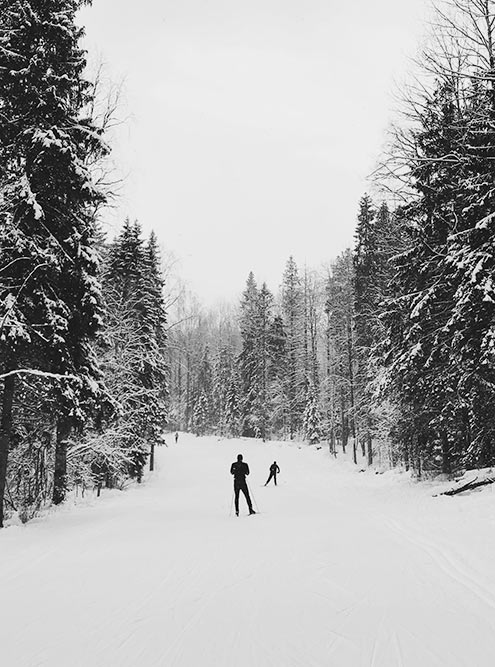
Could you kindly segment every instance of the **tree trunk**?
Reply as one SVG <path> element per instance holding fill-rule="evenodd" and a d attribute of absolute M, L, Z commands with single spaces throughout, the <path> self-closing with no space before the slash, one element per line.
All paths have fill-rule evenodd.
<path fill-rule="evenodd" d="M 348 421 L 347 417 L 345 413 L 345 400 L 343 390 L 341 390 L 341 418 L 342 440 L 342 445 L 343 453 L 345 454 L 348 441 L 349 432 L 348 425 Z"/>
<path fill-rule="evenodd" d="M 350 406 L 351 428 L 351 432 L 354 438 L 356 442 L 357 433 L 355 415 L 354 377 L 354 367 L 353 369 L 354 356 L 352 336 L 352 326 L 350 316 L 347 321 L 347 341 L 348 363 L 349 384 L 350 394 Z"/>
<path fill-rule="evenodd" d="M 57 425 L 57 431 L 55 457 L 54 482 L 53 495 L 53 502 L 56 506 L 65 500 L 67 487 L 67 440 L 71 431 L 71 423 L 69 419 L 65 418 L 59 418 Z"/>
<path fill-rule="evenodd" d="M 0 529 L 4 525 L 4 500 L 6 484 L 7 468 L 8 458 L 12 434 L 13 419 L 12 412 L 15 389 L 15 381 L 14 376 L 10 376 L 4 379 L 4 386 L 2 402 L 2 412 L 0 424 Z"/>
<path fill-rule="evenodd" d="M 451 474 L 451 468 L 450 451 L 447 432 L 448 431 L 444 430 L 441 435 L 442 451 L 442 472 L 449 475 Z"/>
<path fill-rule="evenodd" d="M 373 453 L 372 442 L 372 438 L 370 433 L 368 433 L 367 438 L 367 446 L 368 464 L 370 467 L 373 463 Z"/>
<path fill-rule="evenodd" d="M 330 452 L 335 458 L 336 454 L 335 432 L 335 431 L 333 425 L 330 427 L 329 442 L 330 448 Z"/>
<path fill-rule="evenodd" d="M 191 374 L 190 365 L 190 356 L 188 351 L 186 354 L 186 387 L 185 410 L 185 419 L 186 431 L 189 431 L 191 427 L 191 408 L 190 401 L 191 403 L 190 378 L 190 372 Z"/>
<path fill-rule="evenodd" d="M 181 352 L 180 348 L 178 352 L 177 371 L 177 426 L 178 430 L 183 430 L 182 413 L 182 371 L 181 362 L 182 364 L 181 356 Z"/>
<path fill-rule="evenodd" d="M 366 444 L 367 452 L 368 466 L 371 466 L 373 463 L 373 458 L 372 435 L 372 421 L 370 415 L 368 414 L 366 422 L 366 428 L 367 426 L 366 435 Z M 363 455 L 364 457 L 364 452 Z"/>
<path fill-rule="evenodd" d="M 409 472 L 410 466 L 410 445 L 409 438 L 404 444 L 403 450 L 404 456 L 404 462 L 405 470 Z"/>
<path fill-rule="evenodd" d="M 425 449 L 427 442 L 427 437 L 422 431 L 415 439 L 415 463 L 418 480 L 422 478 L 422 454 Z"/>
<path fill-rule="evenodd" d="M 492 112 L 495 112 L 495 83 L 494 79 L 495 73 L 495 59 L 493 39 L 494 34 L 493 23 L 493 13 L 491 10 L 489 0 L 485 0 L 483 8 L 483 16 L 486 26 L 486 37 L 484 40 L 488 53 L 488 58 L 490 70 L 489 73 L 489 77 L 491 92 Z"/>
<path fill-rule="evenodd" d="M 344 417 L 342 427 L 342 449 L 344 454 L 346 453 L 346 449 L 348 444 L 349 434 L 349 430 L 347 417 Z"/>
<path fill-rule="evenodd" d="M 326 347 L 326 378 L 327 400 L 327 423 L 329 430 L 330 451 L 336 457 L 335 429 L 334 422 L 334 390 L 332 382 L 331 369 L 331 347 L 330 324 L 330 320 L 329 311 L 327 311 Z"/>
<path fill-rule="evenodd" d="M 150 472 L 154 471 L 154 465 L 155 447 L 155 443 L 153 442 L 151 443 L 150 456 L 150 466 L 149 468 Z"/>

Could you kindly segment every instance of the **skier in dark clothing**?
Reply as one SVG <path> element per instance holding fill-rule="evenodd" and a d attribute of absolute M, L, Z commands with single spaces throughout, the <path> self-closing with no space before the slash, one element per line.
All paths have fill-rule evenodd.
<path fill-rule="evenodd" d="M 270 474 L 268 479 L 264 486 L 266 486 L 271 480 L 273 477 L 275 485 L 277 485 L 277 481 L 276 479 L 277 473 L 280 473 L 280 469 L 275 460 L 271 466 L 270 465 L 269 471 L 270 469 Z"/>
<path fill-rule="evenodd" d="M 175 434 L 175 443 L 177 444 L 179 437 L 179 435 L 177 431 Z"/>
<path fill-rule="evenodd" d="M 232 464 L 230 471 L 234 478 L 235 506 L 235 510 L 237 517 L 239 514 L 239 497 L 240 491 L 242 491 L 246 499 L 248 506 L 250 515 L 257 513 L 253 509 L 246 480 L 246 476 L 250 473 L 248 464 L 243 461 L 243 457 L 240 453 L 237 457 L 237 461 Z"/>

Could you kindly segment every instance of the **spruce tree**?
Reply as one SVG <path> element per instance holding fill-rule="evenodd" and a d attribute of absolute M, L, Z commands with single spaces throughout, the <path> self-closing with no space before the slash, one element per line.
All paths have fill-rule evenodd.
<path fill-rule="evenodd" d="M 273 432 L 285 435 L 290 418 L 287 385 L 287 368 L 288 364 L 287 351 L 287 337 L 282 317 L 276 314 L 271 324 L 269 335 L 269 394 L 270 416 L 270 427 Z"/>
<path fill-rule="evenodd" d="M 448 473 L 463 463 L 488 465 L 495 458 L 492 445 L 495 423 L 488 407 L 493 399 L 492 388 L 495 380 L 489 342 L 494 318 L 495 291 L 490 277 L 492 269 L 492 238 L 491 225 L 493 168 L 491 156 L 493 152 L 492 131 L 487 120 L 491 113 L 491 97 L 478 83 L 473 83 L 468 101 L 459 101 L 457 90 L 448 81 L 439 83 L 421 119 L 421 128 L 415 136 L 418 158 L 410 162 L 415 181 L 416 196 L 403 208 L 402 215 L 410 224 L 410 248 L 398 258 L 396 282 L 404 296 L 390 306 L 387 318 L 390 335 L 389 359 L 391 363 L 390 380 L 402 407 L 401 436 L 406 456 L 419 471 L 422 465 L 435 466 L 439 460 L 442 471 Z"/>
<path fill-rule="evenodd" d="M 67 439 L 72 428 L 84 424 L 88 413 L 100 397 L 99 374 L 90 344 L 101 322 L 99 285 L 96 278 L 98 261 L 95 251 L 95 212 L 105 196 L 93 183 L 88 164 L 106 151 L 99 132 L 89 116 L 91 89 L 82 76 L 86 65 L 84 53 L 78 44 L 83 31 L 76 26 L 75 15 L 83 0 L 48 0 L 44 3 L 25 0 L 1 0 L 0 5 L 0 111 L 9 123 L 2 123 L 0 131 L 0 155 L 3 208 L 0 256 L 2 263 L 0 355 L 1 371 L 14 373 L 5 379 L 3 397 L 0 439 L 0 526 L 3 519 L 3 497 L 8 452 L 12 433 L 12 408 L 15 397 L 15 373 L 25 366 L 68 378 L 57 383 L 58 400 L 54 401 L 57 435 L 53 500 L 57 503 L 65 498 Z"/>
<path fill-rule="evenodd" d="M 255 326 L 255 338 L 256 370 L 258 377 L 257 383 L 259 390 L 256 398 L 255 409 L 257 436 L 264 440 L 269 437 L 269 427 L 270 419 L 269 412 L 270 390 L 270 355 L 273 296 L 264 282 L 258 294 L 256 313 Z"/>
<path fill-rule="evenodd" d="M 132 475 L 143 466 L 149 451 L 153 454 L 154 447 L 159 441 L 161 433 L 167 422 L 168 408 L 168 369 L 166 361 L 166 314 L 162 297 L 163 280 L 161 274 L 159 255 L 155 237 L 151 236 L 148 244 L 144 245 L 139 224 L 126 221 L 120 233 L 109 247 L 103 277 L 104 290 L 107 314 L 105 332 L 110 347 L 103 353 L 103 365 L 107 374 L 120 378 L 120 382 L 113 383 L 118 394 L 114 397 L 121 405 L 121 412 L 126 423 L 128 436 L 122 446 L 130 450 L 130 457 L 134 462 L 130 468 Z"/>
<path fill-rule="evenodd" d="M 239 360 L 241 392 L 242 436 L 257 437 L 256 408 L 260 389 L 259 380 L 259 361 L 257 353 L 257 328 L 258 289 L 252 271 L 248 277 L 246 288 L 242 296 L 240 325 L 242 342 L 242 349 Z"/>
<path fill-rule="evenodd" d="M 355 330 L 355 323 L 354 268 L 352 252 L 348 249 L 336 259 L 327 283 L 327 296 L 325 308 L 327 314 L 329 330 L 333 341 L 334 354 L 332 373 L 335 379 L 339 417 L 338 426 L 339 434 L 344 452 L 350 434 L 353 439 L 353 460 L 357 464 L 357 439 L 355 383 L 356 367 Z"/>
<path fill-rule="evenodd" d="M 304 436 L 308 443 L 311 445 L 319 444 L 322 436 L 321 417 L 316 394 L 312 386 L 308 391 L 303 419 Z"/>
<path fill-rule="evenodd" d="M 401 414 L 398 438 L 403 445 L 405 458 L 420 470 L 423 464 L 449 472 L 462 465 L 485 465 L 494 460 L 494 421 L 489 407 L 493 402 L 494 377 L 490 342 L 493 328 L 495 295 L 490 277 L 492 270 L 492 231 L 495 85 L 493 80 L 495 31 L 492 2 L 481 0 L 446 2 L 438 13 L 433 45 L 427 52 L 423 69 L 424 77 L 433 81 L 409 107 L 411 124 L 397 133 L 391 159 L 409 187 L 406 203 L 399 214 L 409 229 L 409 248 L 398 258 L 396 280 L 400 299 L 391 300 L 386 319 L 388 331 L 391 396 L 396 396 Z"/>
<path fill-rule="evenodd" d="M 198 371 L 196 389 L 195 410 L 194 408 L 196 430 L 199 428 L 196 418 L 196 414 L 201 414 L 201 435 L 211 428 L 213 420 L 213 411 L 214 407 L 213 396 L 214 381 L 213 372 L 210 359 L 209 346 L 205 346 L 199 366 Z M 198 413 L 197 406 L 200 405 L 200 413 Z"/>
<path fill-rule="evenodd" d="M 368 463 L 372 464 L 372 441 L 374 426 L 372 383 L 375 377 L 372 352 L 376 340 L 377 320 L 379 312 L 380 296 L 375 280 L 377 276 L 377 229 L 375 219 L 376 212 L 370 197 L 366 195 L 361 199 L 355 236 L 354 261 L 354 327 L 356 334 L 355 346 L 356 354 L 356 403 L 359 407 L 356 412 L 356 417 L 359 422 L 363 457 L 365 453 L 365 443 L 367 447 Z"/>
<path fill-rule="evenodd" d="M 225 420 L 229 434 L 234 437 L 237 437 L 240 433 L 241 414 L 239 392 L 239 380 L 236 369 L 233 367 L 229 380 L 225 400 L 226 400 L 225 409 Z"/>
<path fill-rule="evenodd" d="M 197 435 L 201 436 L 205 434 L 209 425 L 209 404 L 208 399 L 204 391 L 201 391 L 196 399 L 194 411 L 194 421 L 196 433 Z"/>
<path fill-rule="evenodd" d="M 143 288 L 142 329 L 144 336 L 144 346 L 146 354 L 143 372 L 143 384 L 148 388 L 153 390 L 153 400 L 148 400 L 148 430 L 150 444 L 153 452 L 154 446 L 160 442 L 161 433 L 168 420 L 169 393 L 168 388 L 167 338 L 166 331 L 167 318 L 165 308 L 163 294 L 164 281 L 162 275 L 160 254 L 155 233 L 152 231 L 144 248 L 143 267 Z"/>
<path fill-rule="evenodd" d="M 304 374 L 304 355 L 303 351 L 304 345 L 304 307 L 303 294 L 298 269 L 293 257 L 289 257 L 283 277 L 282 290 L 282 311 L 287 339 L 287 383 L 286 388 L 289 407 L 289 438 L 293 439 L 301 426 L 304 407 L 306 384 L 306 378 Z"/>
<path fill-rule="evenodd" d="M 227 399 L 234 362 L 232 351 L 228 346 L 223 345 L 218 352 L 216 356 L 214 367 L 212 422 L 217 425 L 220 435 L 224 435 L 228 427 L 227 418 Z"/>

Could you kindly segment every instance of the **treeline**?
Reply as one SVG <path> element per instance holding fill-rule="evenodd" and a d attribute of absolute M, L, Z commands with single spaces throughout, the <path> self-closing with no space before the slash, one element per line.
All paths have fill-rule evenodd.
<path fill-rule="evenodd" d="M 376 207 L 367 195 L 360 202 L 354 247 L 337 258 L 326 277 L 298 271 L 292 259 L 288 263 L 280 292 L 275 299 L 265 284 L 259 287 L 250 275 L 239 311 L 228 323 L 203 322 L 193 333 L 190 325 L 174 332 L 172 367 L 175 419 L 180 426 L 201 432 L 210 431 L 262 437 L 303 437 L 310 442 L 327 441 L 332 452 L 352 445 L 354 459 L 387 458 L 392 465 L 402 463 L 420 473 L 426 469 L 449 473 L 464 467 L 495 465 L 495 127 L 495 14 L 492 0 L 458 0 L 444 3 L 436 15 L 434 34 L 424 52 L 416 86 L 407 91 L 402 119 L 393 129 L 389 150 L 377 172 L 377 183 L 401 203 L 392 210 L 384 203 Z M 238 334 L 224 335 L 238 326 Z"/>
<path fill-rule="evenodd" d="M 98 118 L 94 86 L 84 78 L 85 54 L 78 45 L 82 32 L 75 24 L 75 14 L 83 1 L 49 0 L 42 2 L 0 1 L 0 527 L 6 514 L 16 511 L 25 520 L 46 502 L 61 503 L 71 487 L 121 486 L 127 477 L 140 478 L 147 458 L 165 422 L 167 405 L 165 312 L 162 293 L 163 283 L 156 237 L 144 242 L 138 225 L 126 222 L 118 238 L 106 245 L 98 226 L 98 215 L 109 194 L 101 178 L 108 149 L 104 138 L 106 117 Z"/>
<path fill-rule="evenodd" d="M 391 446 L 383 432 L 391 410 L 381 407 L 380 421 L 374 413 L 376 376 L 368 362 L 375 338 L 381 328 L 374 305 L 380 301 L 388 288 L 391 269 L 393 217 L 384 203 L 376 212 L 368 196 L 362 199 L 355 251 L 345 251 L 325 272 L 300 270 L 292 257 L 288 260 L 279 291 L 274 296 L 266 284 L 257 285 L 254 275 L 250 273 L 238 308 L 204 314 L 195 303 L 191 308 L 180 303 L 180 319 L 170 332 L 171 374 L 171 419 L 177 428 L 194 431 L 199 435 L 207 433 L 260 438 L 304 439 L 311 444 L 327 442 L 333 454 L 352 446 L 354 461 L 365 455 L 372 463 L 374 453 L 388 460 Z M 373 261 L 369 247 L 371 231 L 374 235 Z"/>

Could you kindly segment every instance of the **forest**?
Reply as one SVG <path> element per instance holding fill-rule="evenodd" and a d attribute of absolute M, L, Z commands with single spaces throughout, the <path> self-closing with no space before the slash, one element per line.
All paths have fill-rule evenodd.
<path fill-rule="evenodd" d="M 105 163 L 112 148 L 107 140 L 109 113 L 95 81 L 89 78 L 76 15 L 84 0 L 0 0 L 0 527 L 14 511 L 26 522 L 51 501 L 58 505 L 72 492 L 125 486 L 129 480 L 140 479 L 166 429 L 222 436 L 303 441 L 338 456 L 349 451 L 356 465 L 402 466 L 419 476 L 495 465 L 495 50 L 495 17 L 491 0 L 449 0 L 436 10 L 433 32 L 416 65 L 412 83 L 403 89 L 401 107 L 366 195 L 350 205 L 357 211 L 353 245 L 335 258 L 329 238 L 327 267 L 309 268 L 289 257 L 278 287 L 259 283 L 251 272 L 237 304 L 206 310 L 185 288 L 172 295 L 160 249 L 167 239 L 144 235 L 138 222 L 127 219 L 113 237 L 105 233 L 102 221 L 113 194 Z"/>

